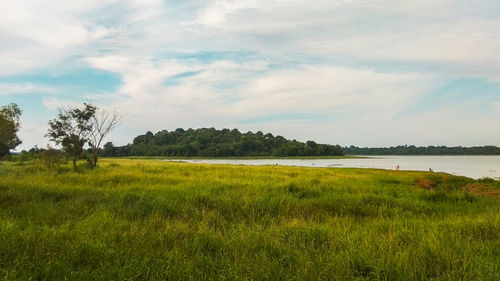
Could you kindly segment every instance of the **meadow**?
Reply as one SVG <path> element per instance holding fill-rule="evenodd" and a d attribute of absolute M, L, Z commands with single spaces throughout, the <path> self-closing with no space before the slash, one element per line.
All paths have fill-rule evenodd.
<path fill-rule="evenodd" d="M 0 280 L 492 280 L 500 280 L 500 216 L 499 183 L 492 180 L 475 180 L 438 173 L 376 170 L 266 166 L 240 166 L 189 164 L 140 159 L 102 159 L 97 169 L 74 172 L 66 165 L 48 169 L 36 161 L 18 162 L 0 162 Z"/>

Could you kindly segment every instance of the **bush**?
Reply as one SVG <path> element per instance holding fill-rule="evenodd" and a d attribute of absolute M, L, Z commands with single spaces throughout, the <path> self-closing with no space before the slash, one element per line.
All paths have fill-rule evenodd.
<path fill-rule="evenodd" d="M 52 148 L 47 148 L 49 149 L 43 150 L 40 154 L 40 160 L 44 165 L 46 167 L 50 170 L 51 170 L 56 167 L 57 167 L 65 162 L 64 159 L 63 155 L 58 151 Z"/>

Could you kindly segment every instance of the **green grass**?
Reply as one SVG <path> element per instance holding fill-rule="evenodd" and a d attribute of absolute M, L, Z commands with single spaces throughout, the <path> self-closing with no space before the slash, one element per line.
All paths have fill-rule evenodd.
<path fill-rule="evenodd" d="M 185 164 L 149 160 L 102 159 L 99 169 L 91 171 L 82 169 L 79 173 L 71 172 L 70 167 L 62 167 L 50 172 L 36 163 L 0 162 L 0 280 L 361 280 L 500 280 L 500 200 L 492 197 L 477 197 L 463 192 L 460 188 L 475 181 L 467 178 L 435 173 L 350 169 Z M 437 185 L 431 191 L 420 188 L 414 183 L 421 179 L 426 179 Z M 481 184 L 499 188 L 496 182 L 483 180 Z"/>

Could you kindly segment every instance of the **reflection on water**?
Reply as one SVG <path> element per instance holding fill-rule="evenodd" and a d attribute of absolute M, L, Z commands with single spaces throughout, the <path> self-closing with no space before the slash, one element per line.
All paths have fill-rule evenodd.
<path fill-rule="evenodd" d="M 345 159 L 196 159 L 181 160 L 190 163 L 223 164 L 250 165 L 277 165 L 292 166 L 315 167 L 360 168 L 395 169 L 398 165 L 400 170 L 411 170 L 426 171 L 443 172 L 451 174 L 465 176 L 477 179 L 485 177 L 496 178 L 500 178 L 500 156 L 378 156 L 374 157 Z"/>

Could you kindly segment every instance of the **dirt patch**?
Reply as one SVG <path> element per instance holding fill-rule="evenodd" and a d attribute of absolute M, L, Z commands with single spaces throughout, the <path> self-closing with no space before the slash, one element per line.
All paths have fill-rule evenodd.
<path fill-rule="evenodd" d="M 472 195 L 481 196 L 494 197 L 500 199 L 500 190 L 494 189 L 483 184 L 477 183 L 466 184 L 468 185 L 462 187 L 462 190 Z"/>
<path fill-rule="evenodd" d="M 437 184 L 431 180 L 427 179 L 416 179 L 415 182 L 416 186 L 427 190 L 435 189 L 437 186 Z"/>

